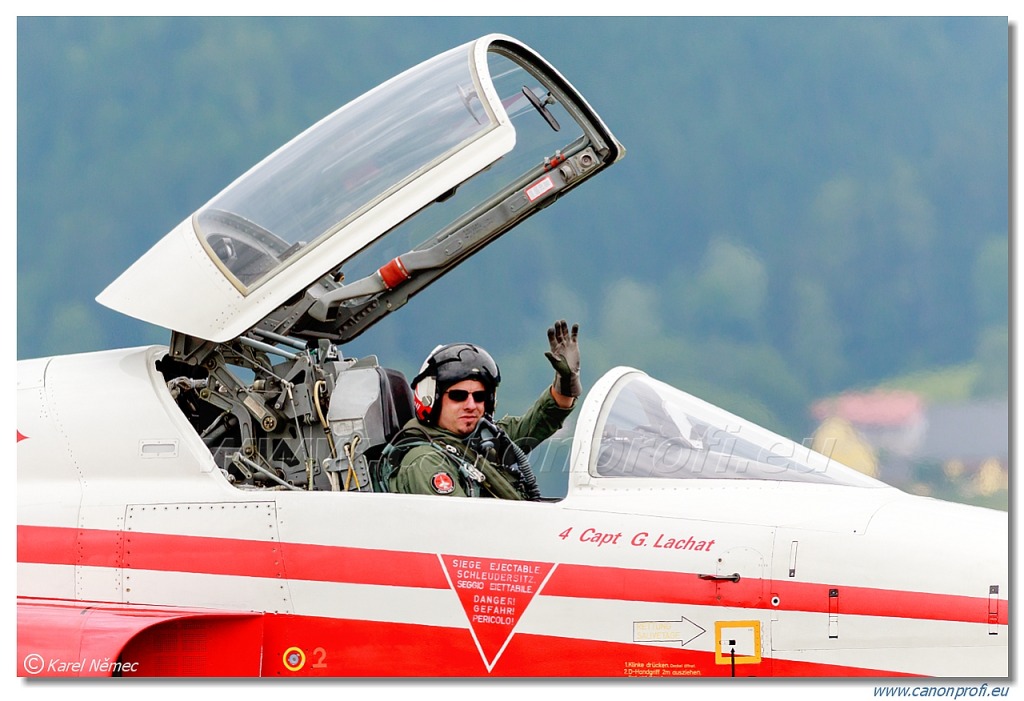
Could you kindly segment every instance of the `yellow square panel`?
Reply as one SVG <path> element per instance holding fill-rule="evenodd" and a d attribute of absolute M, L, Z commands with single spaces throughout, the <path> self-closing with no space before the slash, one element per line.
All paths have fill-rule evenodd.
<path fill-rule="evenodd" d="M 761 644 L 760 621 L 756 620 L 746 621 L 715 621 L 715 656 L 716 664 L 756 664 L 761 662 Z"/>

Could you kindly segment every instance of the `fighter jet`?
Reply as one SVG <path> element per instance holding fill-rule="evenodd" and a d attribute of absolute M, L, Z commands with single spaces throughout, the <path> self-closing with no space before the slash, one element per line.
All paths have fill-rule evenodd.
<path fill-rule="evenodd" d="M 885 677 L 908 676 L 1002 677 L 1008 676 L 1008 521 L 1005 513 L 909 495 L 629 367 L 610 368 L 581 402 L 565 464 L 565 496 L 519 501 L 390 493 L 380 471 L 388 441 L 413 412 L 409 378 L 385 363 L 390 351 L 349 358 L 344 346 L 477 252 L 624 157 L 625 149 L 575 87 L 535 51 L 509 36 L 488 35 L 427 60 L 347 104 L 282 146 L 181 222 L 98 296 L 100 304 L 170 330 L 168 344 L 20 361 L 18 365 L 17 670 L 20 677 L 100 676 L 315 677 Z"/>

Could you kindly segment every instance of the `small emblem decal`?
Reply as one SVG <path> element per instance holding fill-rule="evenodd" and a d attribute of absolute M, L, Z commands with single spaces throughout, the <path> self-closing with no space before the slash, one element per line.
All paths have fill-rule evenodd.
<path fill-rule="evenodd" d="M 434 491 L 439 494 L 450 494 L 454 492 L 455 488 L 454 482 L 450 476 L 446 473 L 442 471 L 436 473 L 431 479 L 431 486 Z"/>
<path fill-rule="evenodd" d="M 554 184 L 550 176 L 545 176 L 539 180 L 528 188 L 527 188 L 525 192 L 530 202 L 533 202 L 554 188 Z"/>
<path fill-rule="evenodd" d="M 301 648 L 292 646 L 283 653 L 282 661 L 285 667 L 290 671 L 295 672 L 300 670 L 304 667 L 306 660 L 305 654 Z"/>

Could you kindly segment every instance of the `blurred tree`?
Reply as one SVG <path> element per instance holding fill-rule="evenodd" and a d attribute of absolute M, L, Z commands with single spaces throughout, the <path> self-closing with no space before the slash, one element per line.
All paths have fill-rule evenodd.
<path fill-rule="evenodd" d="M 768 284 L 768 276 L 764 265 L 751 250 L 719 235 L 710 242 L 699 270 L 694 278 L 687 303 L 692 311 L 695 324 L 708 332 L 737 340 L 752 341 L 760 340 L 763 334 L 765 301 Z"/>
<path fill-rule="evenodd" d="M 1010 366 L 1009 345 L 1009 334 L 1007 325 L 992 325 L 981 332 L 976 358 L 979 369 L 972 394 L 978 397 L 1009 397 L 1009 370 Z"/>
<path fill-rule="evenodd" d="M 1006 235 L 990 235 L 978 248 L 972 271 L 973 293 L 978 320 L 982 325 L 1006 324 L 1009 318 L 1010 280 L 1008 241 Z"/>

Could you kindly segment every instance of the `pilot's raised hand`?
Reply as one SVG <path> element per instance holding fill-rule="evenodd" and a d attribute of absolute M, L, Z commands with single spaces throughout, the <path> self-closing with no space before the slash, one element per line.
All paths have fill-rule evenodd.
<path fill-rule="evenodd" d="M 547 331 L 550 348 L 545 354 L 555 370 L 555 378 L 552 386 L 554 391 L 568 398 L 576 398 L 582 394 L 582 389 L 580 377 L 580 354 L 577 337 L 579 325 L 574 323 L 570 331 L 566 320 L 559 320 Z"/>

